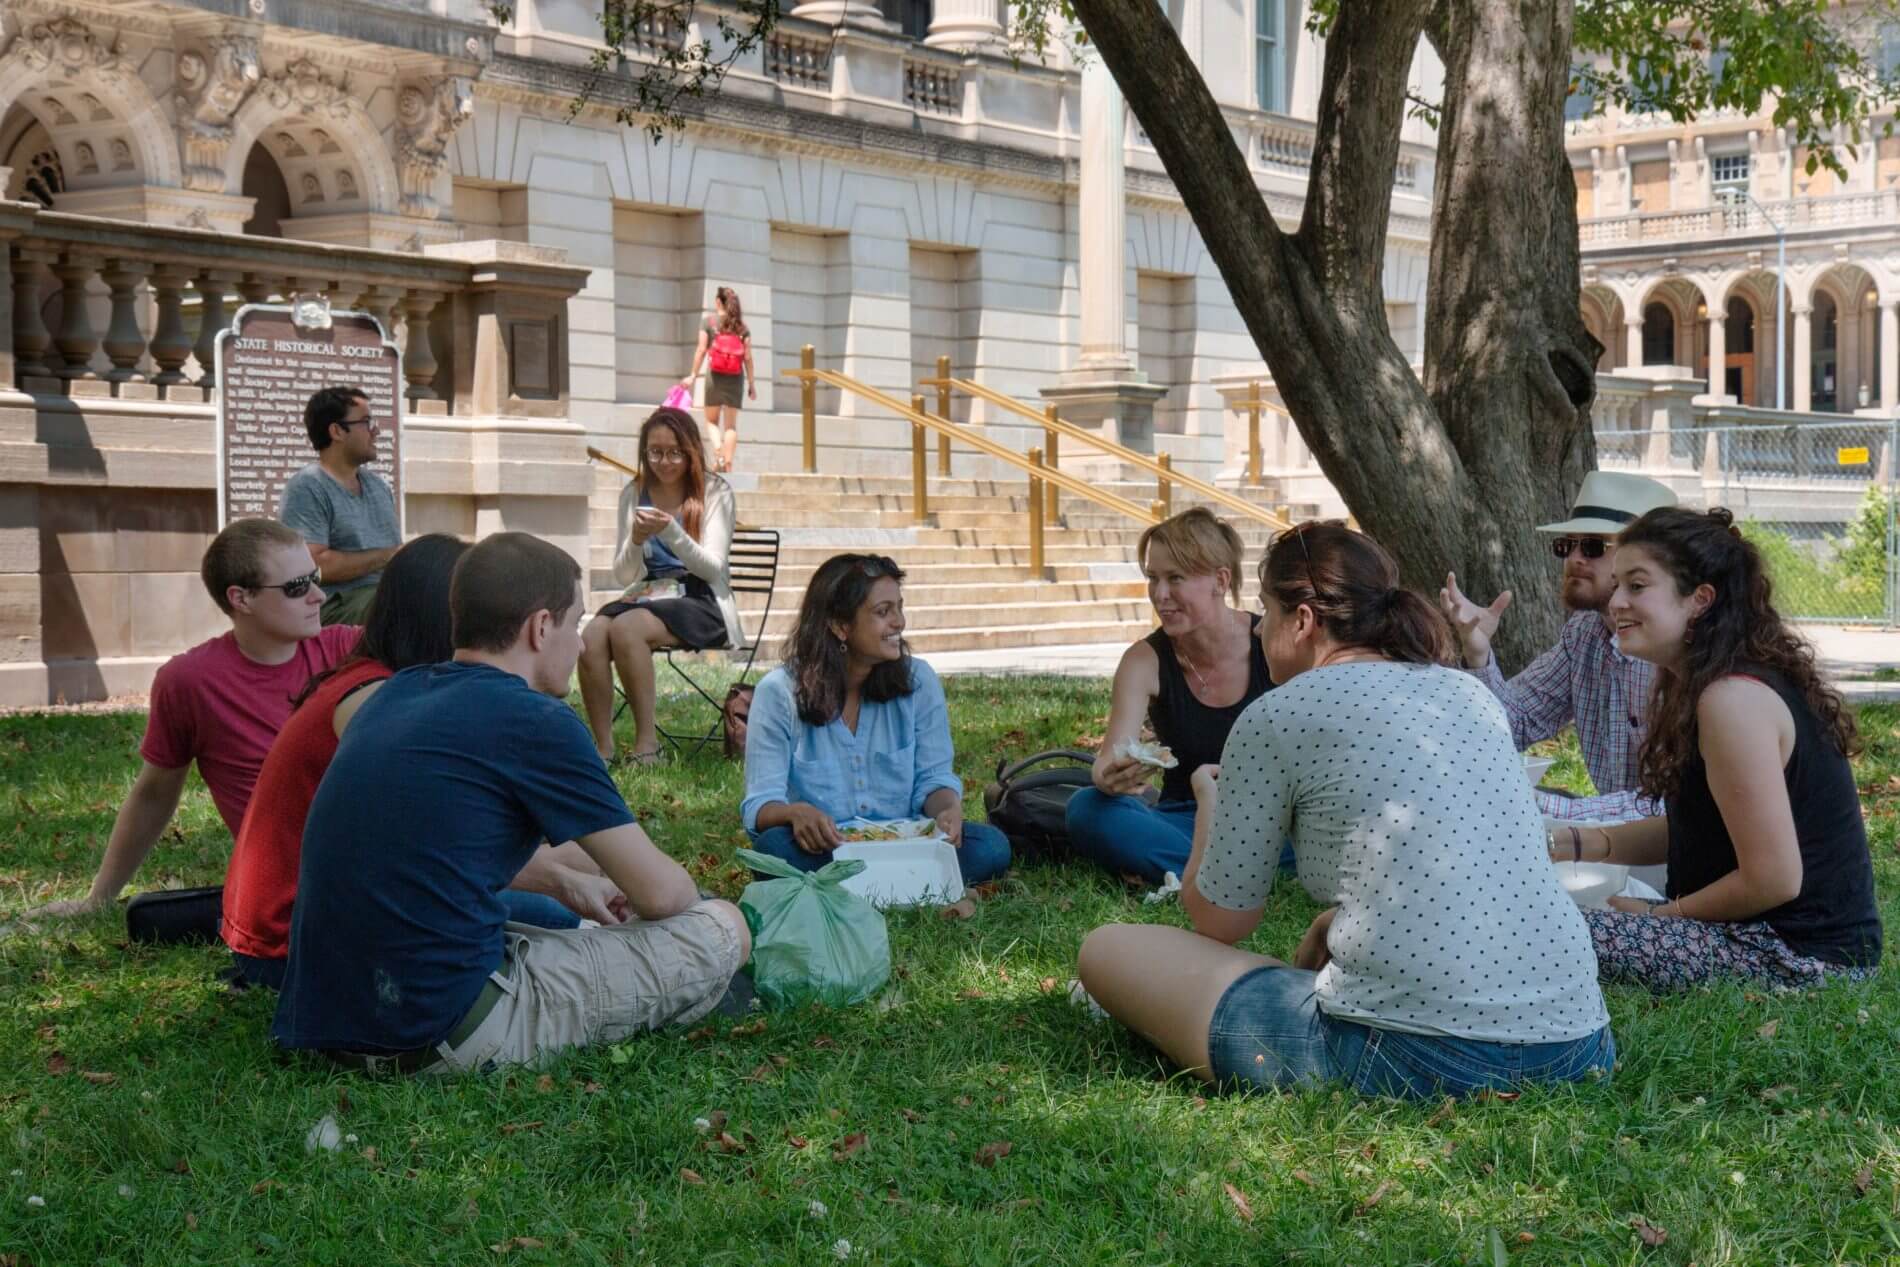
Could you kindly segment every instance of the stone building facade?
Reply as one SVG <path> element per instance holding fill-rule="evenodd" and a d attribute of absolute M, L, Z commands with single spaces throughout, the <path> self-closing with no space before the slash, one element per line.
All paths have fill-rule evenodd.
<path fill-rule="evenodd" d="M 1659 114 L 1610 109 L 1592 115 L 1591 102 L 1573 97 L 1568 146 L 1577 184 L 1586 322 L 1606 348 L 1599 369 L 1704 380 L 1708 403 L 1829 414 L 1892 416 L 1900 409 L 1900 135 L 1882 135 L 1890 120 L 1874 119 L 1860 144 L 1839 149 L 1846 175 L 1809 164 L 1810 154 L 1770 118 L 1772 102 L 1755 116 L 1716 110 L 1685 126 Z M 1900 74 L 1900 22 L 1867 28 L 1868 50 L 1884 75 Z"/>
<path fill-rule="evenodd" d="M 214 520 L 209 348 L 237 305 L 312 290 L 378 314 L 401 341 L 409 398 L 409 530 L 529 528 L 589 555 L 589 503 L 604 486 L 583 455 L 588 444 L 627 458 L 636 424 L 681 375 L 714 286 L 737 290 L 753 333 L 761 393 L 742 425 L 741 469 L 795 468 L 798 390 L 778 376 L 809 343 L 823 365 L 905 398 L 945 354 L 960 373 L 1030 403 L 1105 385 L 1152 410 L 1135 435 L 1192 473 L 1233 478 L 1245 429 L 1231 403 L 1264 369 L 1166 174 L 1100 67 L 1016 60 L 997 0 L 816 0 L 801 5 L 659 144 L 613 117 L 630 99 L 625 70 L 593 75 L 598 0 L 520 0 L 505 17 L 473 0 L 0 0 L 0 238 L 8 242 L 0 384 L 0 705 L 139 689 L 162 659 L 220 625 L 193 572 Z M 1300 216 L 1321 53 L 1296 0 L 1171 0 L 1171 17 L 1224 109 L 1264 199 L 1289 226 Z M 1400 159 L 1387 269 L 1388 317 L 1401 346 L 1420 347 L 1433 153 L 1423 124 L 1412 124 Z M 819 393 L 826 470 L 907 470 L 908 427 L 849 394 Z M 641 27 L 636 58 L 720 36 L 714 1 Z M 1295 501 L 1330 493 L 1284 426 L 1269 436 L 1269 468 Z M 960 419 L 1021 442 L 1010 421 L 960 402 Z"/>

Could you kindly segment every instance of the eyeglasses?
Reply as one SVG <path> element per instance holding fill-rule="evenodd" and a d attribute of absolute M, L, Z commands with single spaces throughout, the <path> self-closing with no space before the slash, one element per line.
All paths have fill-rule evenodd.
<path fill-rule="evenodd" d="M 379 430 L 379 425 L 373 417 L 366 417 L 359 419 L 343 420 L 333 424 L 341 427 L 347 431 L 357 425 L 364 425 L 373 431 Z"/>
<path fill-rule="evenodd" d="M 1316 603 L 1324 601 L 1324 597 L 1318 586 L 1309 549 L 1304 539 L 1304 531 L 1317 521 L 1304 521 L 1289 529 L 1285 535 L 1292 535 L 1297 541 L 1300 547 L 1308 575 L 1308 583 Z"/>
<path fill-rule="evenodd" d="M 1552 554 L 1559 559 L 1565 559 L 1574 551 L 1587 560 L 1599 560 L 1611 549 L 1611 543 L 1602 537 L 1557 537 L 1551 543 Z"/>
<path fill-rule="evenodd" d="M 684 450 L 676 448 L 646 450 L 646 460 L 650 463 L 669 463 L 683 461 L 687 456 Z"/>
<path fill-rule="evenodd" d="M 316 569 L 307 574 L 279 584 L 263 584 L 246 587 L 253 590 L 270 589 L 280 589 L 286 598 L 293 600 L 304 597 L 313 585 L 319 585 L 321 578 L 320 569 Z"/>

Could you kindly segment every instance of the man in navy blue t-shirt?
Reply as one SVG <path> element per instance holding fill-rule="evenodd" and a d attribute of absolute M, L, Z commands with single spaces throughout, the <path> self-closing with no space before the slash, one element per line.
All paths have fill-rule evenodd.
<path fill-rule="evenodd" d="M 557 547 L 526 534 L 505 532 L 485 539 L 462 556 L 451 583 L 456 658 L 399 672 L 362 708 L 370 724 L 350 726 L 311 806 L 305 830 L 286 979 L 272 1030 L 283 1047 L 317 1049 L 348 1065 L 445 1072 L 536 1060 L 563 1047 L 615 1041 L 633 1032 L 696 1019 L 712 1010 L 751 950 L 744 918 L 729 902 L 702 901 L 687 871 L 651 844 L 608 776 L 585 726 L 564 700 L 578 654 L 584 601 L 578 565 Z M 636 919 L 620 925 L 561 931 L 509 924 L 499 895 L 543 841 L 575 841 L 622 891 Z"/>

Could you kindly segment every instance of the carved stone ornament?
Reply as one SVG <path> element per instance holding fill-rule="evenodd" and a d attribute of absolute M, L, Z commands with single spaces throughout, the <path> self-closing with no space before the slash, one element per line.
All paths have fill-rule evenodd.
<path fill-rule="evenodd" d="M 123 66 L 118 50 L 99 41 L 86 24 L 70 17 L 62 17 L 51 21 L 37 22 L 25 27 L 12 42 L 3 61 L 13 61 L 33 71 L 55 70 L 70 76 L 91 72 L 108 79 L 122 72 Z"/>
<path fill-rule="evenodd" d="M 292 323 L 300 333 L 307 333 L 331 329 L 333 324 L 330 301 L 325 295 L 318 293 L 297 293 L 290 298 Z"/>
<path fill-rule="evenodd" d="M 474 113 L 470 80 L 460 77 L 446 77 L 432 82 L 405 85 L 397 97 L 399 177 L 402 189 L 401 211 L 406 215 L 436 219 L 444 212 L 432 194 L 444 166 L 446 150 L 454 131 Z"/>
<path fill-rule="evenodd" d="M 336 79 L 328 75 L 312 60 L 306 57 L 292 62 L 280 74 L 264 77 L 260 89 L 273 107 L 282 111 L 294 110 L 305 115 L 346 119 L 353 109 L 346 76 Z"/>
<path fill-rule="evenodd" d="M 184 184 L 189 189 L 212 192 L 223 189 L 228 152 L 232 137 L 231 121 L 240 105 L 262 78 L 255 39 L 233 34 L 211 40 L 204 54 L 189 50 L 177 57 L 176 76 L 179 89 L 174 98 L 185 167 Z"/>

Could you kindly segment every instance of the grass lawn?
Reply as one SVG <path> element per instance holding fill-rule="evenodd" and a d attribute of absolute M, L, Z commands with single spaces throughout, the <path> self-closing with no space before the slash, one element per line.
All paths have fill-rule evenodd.
<path fill-rule="evenodd" d="M 1620 989 L 1609 997 L 1622 1062 L 1613 1081 L 1500 1101 L 1414 1108 L 1332 1092 L 1206 1100 L 1118 1027 L 1093 1021 L 1064 997 L 1080 938 L 1103 921 L 1181 921 L 1177 905 L 1146 906 L 1111 879 L 1083 869 L 1018 868 L 968 922 L 911 912 L 890 917 L 897 977 L 877 1007 L 768 1015 L 762 1033 L 658 1036 L 567 1057 L 548 1070 L 457 1081 L 376 1081 L 278 1057 L 266 1039 L 272 998 L 218 987 L 222 951 L 128 947 L 119 914 L 0 940 L 0 1265 L 211 1263 L 1153 1263 L 1868 1263 L 1900 1257 L 1899 1079 L 1893 1076 L 1900 976 L 1788 998 L 1731 986 L 1663 1000 Z M 81 894 L 133 771 L 142 715 L 0 718 L 0 917 L 47 897 Z M 998 760 L 1101 731 L 1107 682 L 961 679 L 947 681 L 971 815 Z M 711 756 L 621 775 L 623 790 L 656 839 L 711 886 L 736 897 L 738 767 Z M 1871 748 L 1859 766 L 1889 929 L 1900 929 L 1894 811 L 1900 804 L 1900 711 L 1872 706 L 1861 715 Z M 184 809 L 139 884 L 217 882 L 229 843 L 195 775 Z M 1276 891 L 1255 947 L 1286 955 L 1316 908 L 1293 884 Z M 339 1152 L 306 1152 L 306 1133 L 328 1113 L 346 1135 Z M 694 1126 L 724 1112 L 729 1152 Z M 1553 775 L 1582 780 L 1573 747 Z"/>

